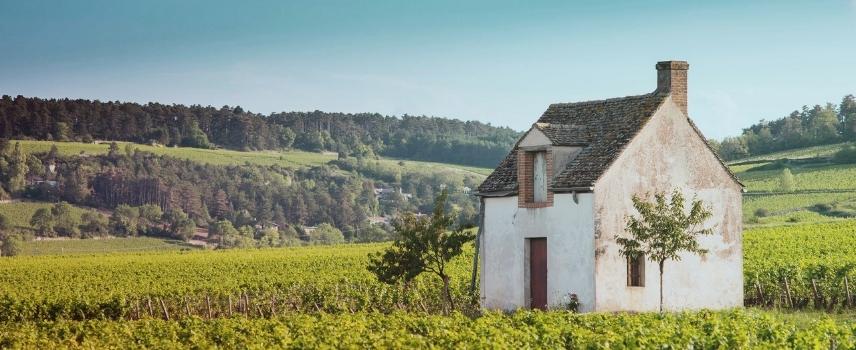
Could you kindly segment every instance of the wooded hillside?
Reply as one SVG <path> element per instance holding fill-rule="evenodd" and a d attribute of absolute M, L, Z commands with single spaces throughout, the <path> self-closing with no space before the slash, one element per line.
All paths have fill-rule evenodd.
<path fill-rule="evenodd" d="M 77 99 L 46 99 L 4 95 L 0 100 L 0 138 L 70 141 L 114 140 L 205 148 L 218 147 L 239 150 L 261 150 L 294 148 L 312 151 L 330 151 L 357 156 L 374 154 L 402 158 L 492 167 L 498 164 L 519 136 L 520 132 L 479 122 L 433 117 L 405 115 L 399 118 L 372 113 L 287 112 L 265 115 L 249 112 L 240 107 L 224 106 L 220 108 L 196 105 L 168 105 L 156 103 L 141 104 L 124 102 L 106 102 Z"/>

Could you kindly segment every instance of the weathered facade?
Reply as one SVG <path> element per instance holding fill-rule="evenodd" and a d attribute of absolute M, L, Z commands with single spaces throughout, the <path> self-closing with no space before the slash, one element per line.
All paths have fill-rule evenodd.
<path fill-rule="evenodd" d="M 710 148 L 687 114 L 687 63 L 678 61 L 658 62 L 657 90 L 649 94 L 597 101 L 551 105 L 478 190 L 485 204 L 483 234 L 480 240 L 481 300 L 486 308 L 561 307 L 576 297 L 581 311 L 657 310 L 659 306 L 658 268 L 655 263 L 643 262 L 633 266 L 620 253 L 615 239 L 625 233 L 626 217 L 636 214 L 631 201 L 632 196 L 679 189 L 689 198 L 697 197 L 712 207 L 713 217 L 704 225 L 713 228 L 714 235 L 702 237 L 699 242 L 710 252 L 702 257 L 686 253 L 679 262 L 666 262 L 664 273 L 664 307 L 668 310 L 735 307 L 742 305 L 741 185 Z"/>

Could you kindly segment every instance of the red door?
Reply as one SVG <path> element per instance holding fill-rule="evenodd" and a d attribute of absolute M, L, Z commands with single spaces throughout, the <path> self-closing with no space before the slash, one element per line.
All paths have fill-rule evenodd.
<path fill-rule="evenodd" d="M 530 282 L 529 289 L 531 301 L 530 308 L 546 310 L 547 306 L 547 249 L 546 238 L 533 238 L 529 240 L 530 249 L 529 260 L 529 270 Z"/>

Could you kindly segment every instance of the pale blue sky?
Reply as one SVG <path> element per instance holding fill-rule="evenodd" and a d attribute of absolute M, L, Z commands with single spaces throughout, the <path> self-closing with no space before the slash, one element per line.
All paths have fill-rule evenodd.
<path fill-rule="evenodd" d="M 0 94 L 209 105 L 240 105 L 255 112 L 308 110 L 421 114 L 479 120 L 523 130 L 533 123 L 549 103 L 616 97 L 653 91 L 656 84 L 654 65 L 657 60 L 680 59 L 689 61 L 689 112 L 707 136 L 722 138 L 760 119 L 779 117 L 804 104 L 839 102 L 842 96 L 856 91 L 856 0 L 804 1 L 719 1 L 697 2 L 672 1 L 582 2 L 560 1 L 243 1 L 0 1 Z"/>

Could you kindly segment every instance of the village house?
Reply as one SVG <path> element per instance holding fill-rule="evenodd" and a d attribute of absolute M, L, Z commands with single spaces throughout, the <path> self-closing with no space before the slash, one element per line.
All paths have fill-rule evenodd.
<path fill-rule="evenodd" d="M 658 265 L 643 258 L 631 261 L 620 254 L 616 238 L 626 234 L 627 216 L 637 215 L 631 200 L 632 196 L 680 190 L 690 199 L 697 197 L 710 207 L 713 217 L 704 225 L 713 229 L 714 235 L 699 237 L 699 243 L 710 251 L 703 256 L 683 254 L 680 261 L 666 261 L 663 282 L 665 310 L 739 307 L 743 301 L 741 198 L 742 186 L 711 148 L 687 114 L 687 63 L 682 61 L 657 62 L 657 89 L 649 94 L 585 102 L 552 104 L 516 144 L 513 149 L 477 190 L 484 202 L 483 233 L 480 239 L 481 301 L 485 308 L 502 309 L 563 307 L 573 299 L 579 300 L 579 311 L 654 311 L 659 309 Z"/>

